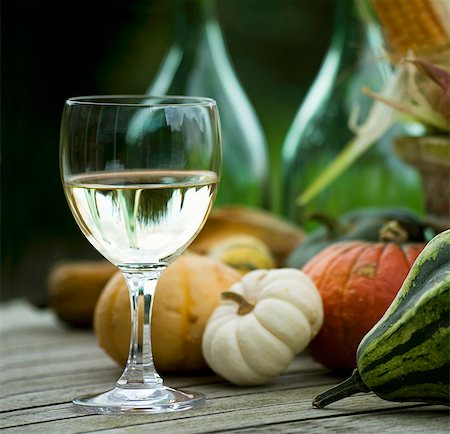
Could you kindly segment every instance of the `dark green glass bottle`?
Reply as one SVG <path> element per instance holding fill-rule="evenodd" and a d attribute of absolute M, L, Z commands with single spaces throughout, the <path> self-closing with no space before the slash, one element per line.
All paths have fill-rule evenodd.
<path fill-rule="evenodd" d="M 299 223 L 304 223 L 306 215 L 319 212 L 335 217 L 352 209 L 373 206 L 393 206 L 406 207 L 420 211 L 422 204 L 419 178 L 416 172 L 393 154 L 392 137 L 405 131 L 404 126 L 397 125 L 390 130 L 332 183 L 306 204 L 299 205 L 298 198 L 337 156 L 342 149 L 355 135 L 349 127 L 350 114 L 356 103 L 361 107 L 359 118 L 365 119 L 373 101 L 361 92 L 363 85 L 379 91 L 392 72 L 391 66 L 383 57 L 383 42 L 380 30 L 375 22 L 362 19 L 358 9 L 365 0 L 348 1 L 335 0 L 336 11 L 334 28 L 330 45 L 317 76 L 299 109 L 285 139 L 282 150 L 282 214 Z"/>
<path fill-rule="evenodd" d="M 264 206 L 267 202 L 269 170 L 267 146 L 261 126 L 254 111 L 237 78 L 226 49 L 222 33 L 216 15 L 215 0 L 174 0 L 174 40 L 157 74 L 146 93 L 154 95 L 185 95 L 210 97 L 217 101 L 222 125 L 223 155 L 222 176 L 215 205 L 236 204 L 258 206 Z"/>

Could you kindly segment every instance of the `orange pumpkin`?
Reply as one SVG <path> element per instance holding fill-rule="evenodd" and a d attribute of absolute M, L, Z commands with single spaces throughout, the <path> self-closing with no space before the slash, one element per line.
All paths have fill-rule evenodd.
<path fill-rule="evenodd" d="M 321 330 L 309 347 L 313 358 L 330 368 L 346 370 L 356 368 L 356 350 L 362 338 L 380 319 L 397 294 L 414 261 L 424 247 L 422 243 L 412 243 L 349 241 L 340 242 L 330 246 L 315 256 L 303 267 L 303 271 L 312 278 L 322 296 L 324 311 L 324 321 Z"/>

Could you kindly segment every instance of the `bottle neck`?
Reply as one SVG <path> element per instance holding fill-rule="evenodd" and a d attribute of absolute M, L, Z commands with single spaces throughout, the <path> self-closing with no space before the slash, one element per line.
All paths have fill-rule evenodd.
<path fill-rule="evenodd" d="M 381 61 L 385 57 L 381 30 L 368 8 L 366 0 L 356 0 L 352 1 L 342 0 L 335 0 L 335 16 L 331 41 L 329 50 L 326 57 L 334 58 L 335 73 L 339 75 L 345 74 L 345 70 L 355 76 L 362 69 L 366 70 L 365 75 L 367 75 L 369 69 L 373 69 L 373 73 L 377 74 L 385 80 L 390 75 L 391 69 L 386 62 Z"/>
<path fill-rule="evenodd" d="M 202 35 L 209 24 L 217 21 L 215 0 L 174 0 L 173 4 L 174 22 L 174 41 L 178 46 L 184 50 L 194 49 Z"/>
<path fill-rule="evenodd" d="M 205 70 L 211 63 L 213 58 L 222 60 L 226 55 L 219 25 L 216 17 L 215 0 L 172 0 L 173 28 L 172 44 L 155 79 L 145 93 L 158 94 L 174 93 L 178 94 L 195 93 L 199 91 L 198 86 L 204 87 L 204 80 L 195 80 L 192 76 L 204 75 Z M 205 95 L 202 88 L 201 94 Z"/>
<path fill-rule="evenodd" d="M 329 51 L 334 53 L 340 56 L 340 62 L 346 64 L 352 63 L 357 55 L 357 53 L 364 41 L 364 29 L 362 24 L 356 15 L 353 2 L 345 0 L 335 0 L 335 15 L 332 34 Z"/>

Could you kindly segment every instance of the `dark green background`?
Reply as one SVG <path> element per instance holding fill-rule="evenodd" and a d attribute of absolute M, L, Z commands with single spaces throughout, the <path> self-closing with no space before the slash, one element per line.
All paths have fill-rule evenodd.
<path fill-rule="evenodd" d="M 138 1 L 20 1 L 2 0 L 1 8 L 1 298 L 27 297 L 38 303 L 46 303 L 46 274 L 53 263 L 62 259 L 99 257 L 79 231 L 65 202 L 59 178 L 58 161 L 59 124 L 64 100 L 71 96 L 113 93 L 143 93 L 150 82 L 171 42 L 172 8 L 169 0 Z M 333 14 L 333 0 L 218 0 L 218 13 L 228 50 L 238 76 L 261 121 L 268 141 L 271 159 L 273 183 L 277 185 L 281 144 L 297 109 L 319 66 L 329 41 Z"/>

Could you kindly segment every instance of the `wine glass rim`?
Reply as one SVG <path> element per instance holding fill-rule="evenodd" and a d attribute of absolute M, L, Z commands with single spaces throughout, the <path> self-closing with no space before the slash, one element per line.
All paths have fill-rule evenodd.
<path fill-rule="evenodd" d="M 160 108 L 185 106 L 215 106 L 216 102 L 212 98 L 193 96 L 167 95 L 155 96 L 157 95 L 141 95 L 126 94 L 122 95 L 92 95 L 67 98 L 66 105 L 81 105 L 104 106 L 121 106 L 144 107 L 155 107 Z"/>

